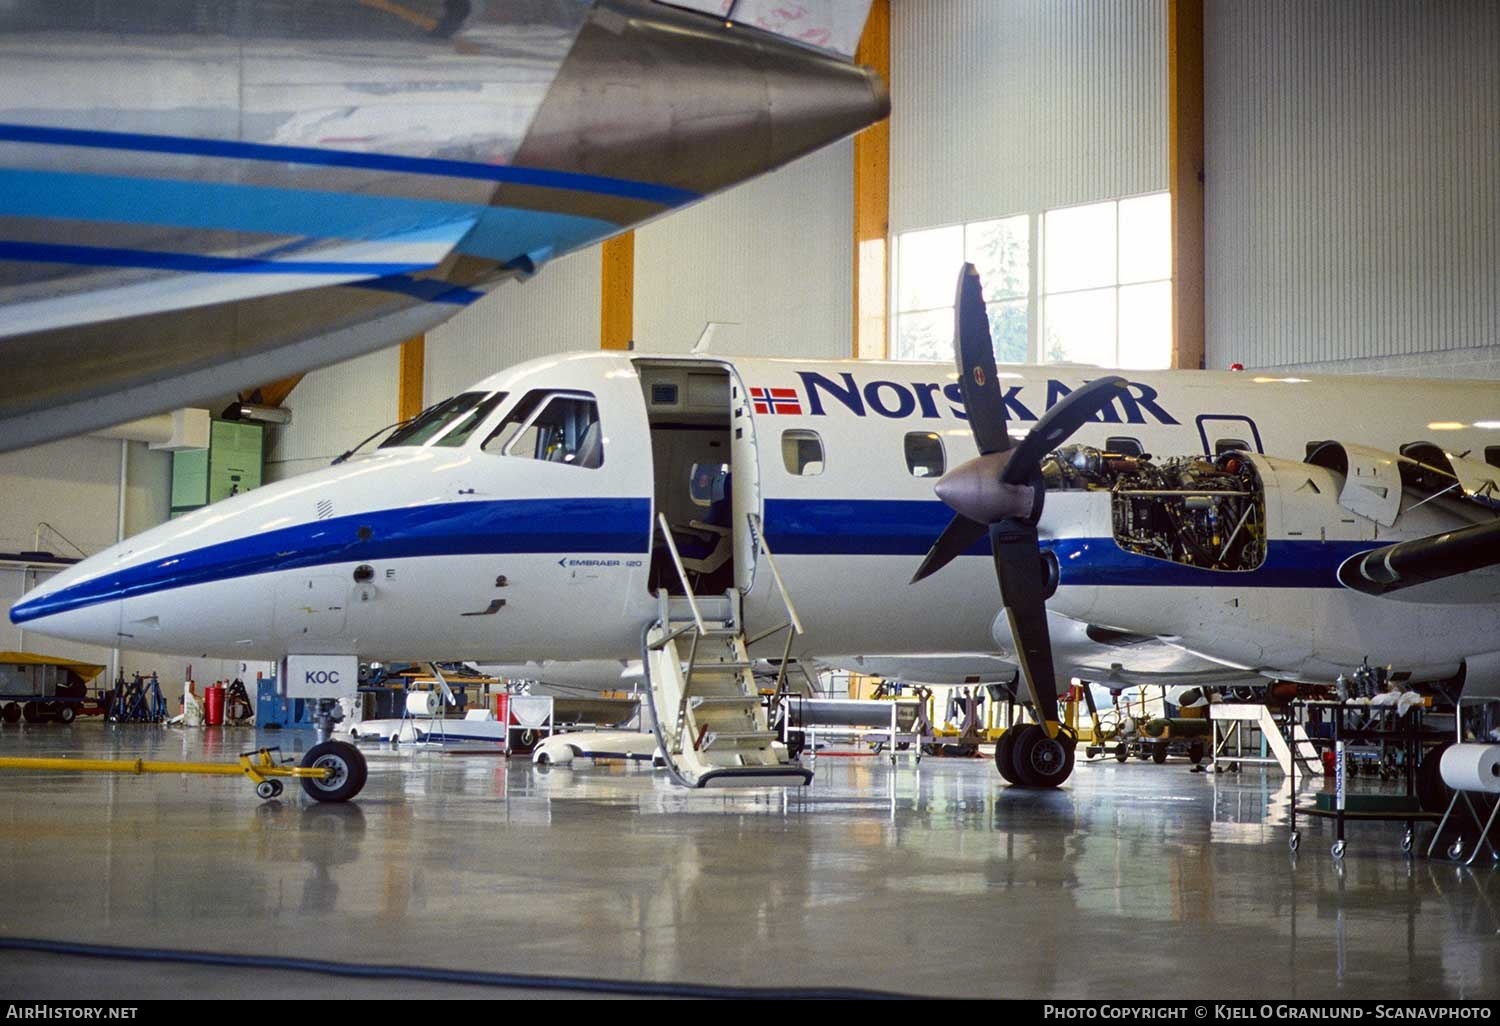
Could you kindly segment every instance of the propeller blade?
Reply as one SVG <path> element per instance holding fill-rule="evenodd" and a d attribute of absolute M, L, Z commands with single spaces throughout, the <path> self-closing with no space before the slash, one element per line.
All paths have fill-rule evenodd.
<path fill-rule="evenodd" d="M 997 575 L 1021 673 L 1030 691 L 1036 713 L 1044 721 L 1056 719 L 1058 695 L 1045 607 L 1047 581 L 1042 565 L 1035 525 L 1019 520 L 1005 520 L 989 528 Z"/>
<path fill-rule="evenodd" d="M 915 583 L 935 573 L 986 535 L 988 529 L 986 525 L 959 515 L 949 522 L 931 548 L 909 583 Z"/>
<path fill-rule="evenodd" d="M 989 324 L 980 278 L 973 264 L 965 263 L 959 277 L 955 302 L 954 347 L 960 385 L 972 433 L 981 454 L 1006 451 L 1012 443 L 1006 430 L 1005 406 L 999 382 Z"/>
<path fill-rule="evenodd" d="M 1040 418 L 1036 425 L 1020 443 L 1002 473 L 1002 481 L 1014 484 L 1025 483 L 1033 478 L 1044 456 L 1057 448 L 1097 413 L 1107 407 L 1119 395 L 1125 392 L 1128 382 L 1124 377 L 1111 375 L 1088 382 L 1059 401 Z"/>

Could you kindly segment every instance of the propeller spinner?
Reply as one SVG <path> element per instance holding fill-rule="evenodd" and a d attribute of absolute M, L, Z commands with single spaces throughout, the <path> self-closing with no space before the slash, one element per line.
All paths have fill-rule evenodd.
<path fill-rule="evenodd" d="M 1041 728 L 1007 731 L 995 753 L 1001 773 L 1011 782 L 1057 784 L 1071 771 L 1072 751 L 1057 739 L 1057 690 L 1044 602 L 1055 586 L 1055 568 L 1041 551 L 1037 531 L 1045 496 L 1041 461 L 1122 393 L 1128 383 L 1122 377 L 1110 376 L 1090 381 L 1051 407 L 1017 446 L 1009 438 L 981 283 L 973 264 L 965 264 L 959 278 L 955 308 L 955 357 L 969 421 L 980 455 L 947 473 L 935 486 L 936 495 L 957 514 L 937 539 L 914 576 L 913 583 L 932 575 L 988 533 L 1001 594 L 1017 653 L 1017 660 Z"/>

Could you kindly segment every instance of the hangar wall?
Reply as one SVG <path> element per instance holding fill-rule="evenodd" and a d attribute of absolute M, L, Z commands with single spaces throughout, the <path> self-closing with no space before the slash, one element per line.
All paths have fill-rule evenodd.
<path fill-rule="evenodd" d="M 306 374 L 282 404 L 292 412 L 292 423 L 286 427 L 270 427 L 267 432 L 264 481 L 278 480 L 327 465 L 335 457 L 385 425 L 397 420 L 397 371 L 399 347 L 393 347 Z"/>
<path fill-rule="evenodd" d="M 89 555 L 115 544 L 119 528 L 122 444 L 126 449 L 124 531 L 126 538 L 166 521 L 170 498 L 171 456 L 141 443 L 85 436 L 0 455 L 0 552 L 14 552 L 33 549 L 37 524 L 46 522 Z M 0 651 L 19 649 L 110 665 L 112 650 L 32 635 L 0 614 Z M 163 680 L 181 682 L 189 659 L 124 650 L 118 665 L 128 672 L 159 672 Z M 0 609 L 6 609 L 38 580 L 38 573 L 13 566 L 0 566 Z M 199 660 L 195 667 L 199 681 L 234 675 L 239 665 L 231 661 Z M 43 530 L 41 548 L 62 555 L 78 555 L 65 542 Z"/>
<path fill-rule="evenodd" d="M 696 343 L 707 321 L 730 322 L 716 331 L 710 353 L 843 359 L 852 353 L 853 225 L 853 143 L 848 140 L 636 231 L 634 322 L 637 349 L 650 352 L 686 352 Z"/>
<path fill-rule="evenodd" d="M 891 231 L 895 233 L 1158 191 L 1167 189 L 1166 3 L 1162 0 L 1072 0 L 897 0 L 892 7 Z"/>
<path fill-rule="evenodd" d="M 846 142 L 636 230 L 634 336 L 641 351 L 682 352 L 692 348 L 707 321 L 729 322 L 715 337 L 713 352 L 762 355 L 848 356 L 852 342 L 852 144 Z M 592 247 L 551 263 L 529 282 L 509 282 L 427 335 L 424 384 L 427 403 L 462 390 L 484 376 L 521 361 L 557 353 L 598 348 L 600 336 L 600 249 Z"/>
<path fill-rule="evenodd" d="M 1331 0 L 1210 0 L 1205 11 L 1207 366 L 1221 367 L 1238 360 L 1248 367 L 1500 378 L 1500 93 L 1500 5 L 1476 0 L 1433 4 L 1414 0 L 1358 5 Z"/>
<path fill-rule="evenodd" d="M 466 388 L 477 380 L 523 360 L 569 351 L 598 349 L 600 334 L 600 248 L 593 246 L 546 265 L 529 282 L 508 281 L 427 335 L 424 369 L 424 394 L 427 405 Z M 389 379 L 394 390 L 394 365 Z"/>

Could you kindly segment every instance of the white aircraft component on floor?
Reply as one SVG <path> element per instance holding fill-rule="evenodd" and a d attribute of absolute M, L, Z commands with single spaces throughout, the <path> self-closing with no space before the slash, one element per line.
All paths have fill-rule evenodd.
<path fill-rule="evenodd" d="M 1494 637 L 1494 467 L 1443 451 L 1483 452 L 1500 440 L 1500 400 L 1489 383 L 1131 371 L 1128 380 L 1081 368 L 969 366 L 964 379 L 941 364 L 811 361 L 593 352 L 528 361 L 436 405 L 366 454 L 226 500 L 136 536 L 42 583 L 9 611 L 28 630 L 113 647 L 275 661 L 290 656 L 643 662 L 651 692 L 670 648 L 690 679 L 692 638 L 730 631 L 748 646 L 749 660 L 840 656 L 941 658 L 978 652 L 1023 667 L 1038 708 L 1049 710 L 1053 672 L 1103 681 L 1184 683 L 1235 674 L 1326 680 L 1367 660 L 1409 683 L 1456 680 L 1488 688 L 1500 678 L 1500 641 Z M 726 725 L 744 712 L 736 659 L 726 654 L 716 671 L 732 688 L 705 695 L 689 678 L 663 720 L 669 757 L 715 743 L 734 754 L 679 776 L 692 782 L 770 751 L 763 724 Z M 946 498 L 971 519 L 946 530 L 924 569 L 949 564 L 941 577 L 905 584 L 952 512 L 931 494 L 941 476 Z M 986 535 L 1001 540 L 1009 604 L 996 596 Z M 959 327 L 984 317 L 977 279 L 965 279 Z M 1025 779 L 1054 784 L 1066 776 L 1061 761 Z M 975 451 L 977 433 L 987 457 L 943 477 Z M 1007 428 L 1031 429 L 1012 447 Z"/>

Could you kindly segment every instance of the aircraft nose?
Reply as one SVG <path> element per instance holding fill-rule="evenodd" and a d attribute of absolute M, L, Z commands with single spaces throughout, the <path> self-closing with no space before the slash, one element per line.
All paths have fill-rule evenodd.
<path fill-rule="evenodd" d="M 9 611 L 10 622 L 26 631 L 61 639 L 112 648 L 120 642 L 122 603 L 118 598 L 90 595 L 84 582 L 90 574 L 97 555 L 37 586 L 12 605 Z"/>

